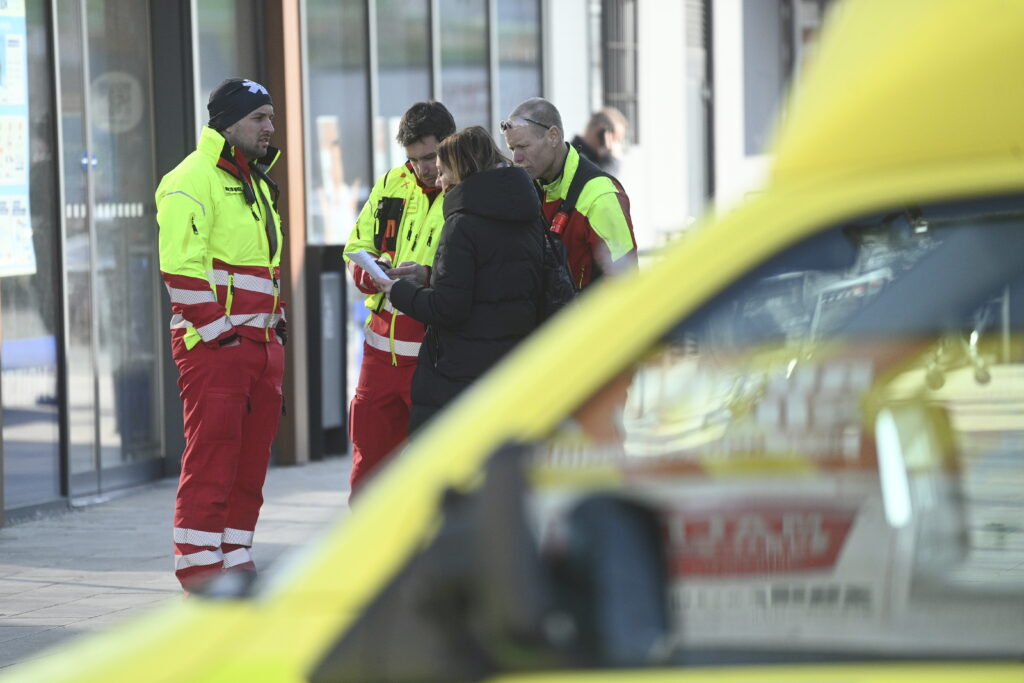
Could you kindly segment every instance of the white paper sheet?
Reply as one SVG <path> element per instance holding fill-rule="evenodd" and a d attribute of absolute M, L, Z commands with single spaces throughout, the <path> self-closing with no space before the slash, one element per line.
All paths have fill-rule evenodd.
<path fill-rule="evenodd" d="M 346 252 L 346 255 L 354 262 L 364 270 L 371 274 L 371 276 L 383 279 L 390 279 L 377 264 L 373 255 L 363 250 L 359 250 L 354 252 Z"/>

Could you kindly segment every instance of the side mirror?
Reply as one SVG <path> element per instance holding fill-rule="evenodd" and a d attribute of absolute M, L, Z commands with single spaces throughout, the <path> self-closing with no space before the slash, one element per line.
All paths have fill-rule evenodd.
<path fill-rule="evenodd" d="M 895 529 L 907 529 L 913 533 L 915 571 L 928 574 L 943 574 L 964 559 L 967 552 L 967 535 L 954 435 L 946 409 L 919 401 L 884 404 L 875 418 L 875 437 L 878 460 L 878 469 L 886 521 Z"/>

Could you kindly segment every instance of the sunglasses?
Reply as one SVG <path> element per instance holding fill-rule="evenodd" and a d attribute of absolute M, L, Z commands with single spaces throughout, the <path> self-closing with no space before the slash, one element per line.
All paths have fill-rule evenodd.
<path fill-rule="evenodd" d="M 536 125 L 546 130 L 551 127 L 549 125 L 528 117 L 522 116 L 518 116 L 512 118 L 500 121 L 499 126 L 501 131 L 504 132 L 516 126 L 528 123 Z"/>

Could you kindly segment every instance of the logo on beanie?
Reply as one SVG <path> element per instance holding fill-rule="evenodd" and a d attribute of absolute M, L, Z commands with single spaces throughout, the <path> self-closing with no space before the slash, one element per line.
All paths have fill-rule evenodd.
<path fill-rule="evenodd" d="M 247 87 L 249 91 L 254 94 L 261 93 L 265 95 L 269 95 L 267 89 L 262 85 L 253 81 L 249 80 L 242 80 L 242 86 Z"/>

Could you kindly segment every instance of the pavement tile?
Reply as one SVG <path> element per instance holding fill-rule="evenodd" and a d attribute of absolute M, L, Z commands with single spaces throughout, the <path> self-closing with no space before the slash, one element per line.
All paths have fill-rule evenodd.
<path fill-rule="evenodd" d="M 8 578 L 0 578 L 0 599 L 10 596 L 32 591 L 37 590 L 41 587 L 56 585 L 52 582 L 40 582 L 26 579 Z"/>
<path fill-rule="evenodd" d="M 18 639 L 58 627 L 64 623 L 54 623 L 52 619 L 47 623 L 32 623 L 30 624 L 20 623 L 13 625 L 0 625 L 0 643 Z"/>
<path fill-rule="evenodd" d="M 52 605 L 27 612 L 23 612 L 20 616 L 42 619 L 53 618 L 64 619 L 71 622 L 107 614 L 122 609 L 101 600 L 89 599 L 90 596 L 81 596 L 77 599 Z"/>
<path fill-rule="evenodd" d="M 43 656 L 52 656 L 59 653 L 59 646 L 80 633 L 70 626 L 65 626 L 36 631 L 31 633 L 27 633 L 20 637 L 0 642 L 0 670 L 17 663 L 23 662 Z"/>
<path fill-rule="evenodd" d="M 5 618 L 23 615 L 60 604 L 67 599 L 59 596 L 45 596 L 28 593 L 6 598 L 0 603 L 0 626 L 2 626 Z"/>
<path fill-rule="evenodd" d="M 112 499 L 0 529 L 0 671 L 18 662 L 59 654 L 61 644 L 80 634 L 97 632 L 123 622 L 159 604 L 182 597 L 173 573 L 171 522 L 176 481 L 168 480 Z M 254 552 L 259 567 L 268 568 L 284 553 L 315 536 L 347 512 L 349 458 L 344 457 L 292 467 L 271 468 L 264 491 L 265 503 L 256 532 Z M 115 546 L 99 547 L 96 538 L 115 538 Z"/>

